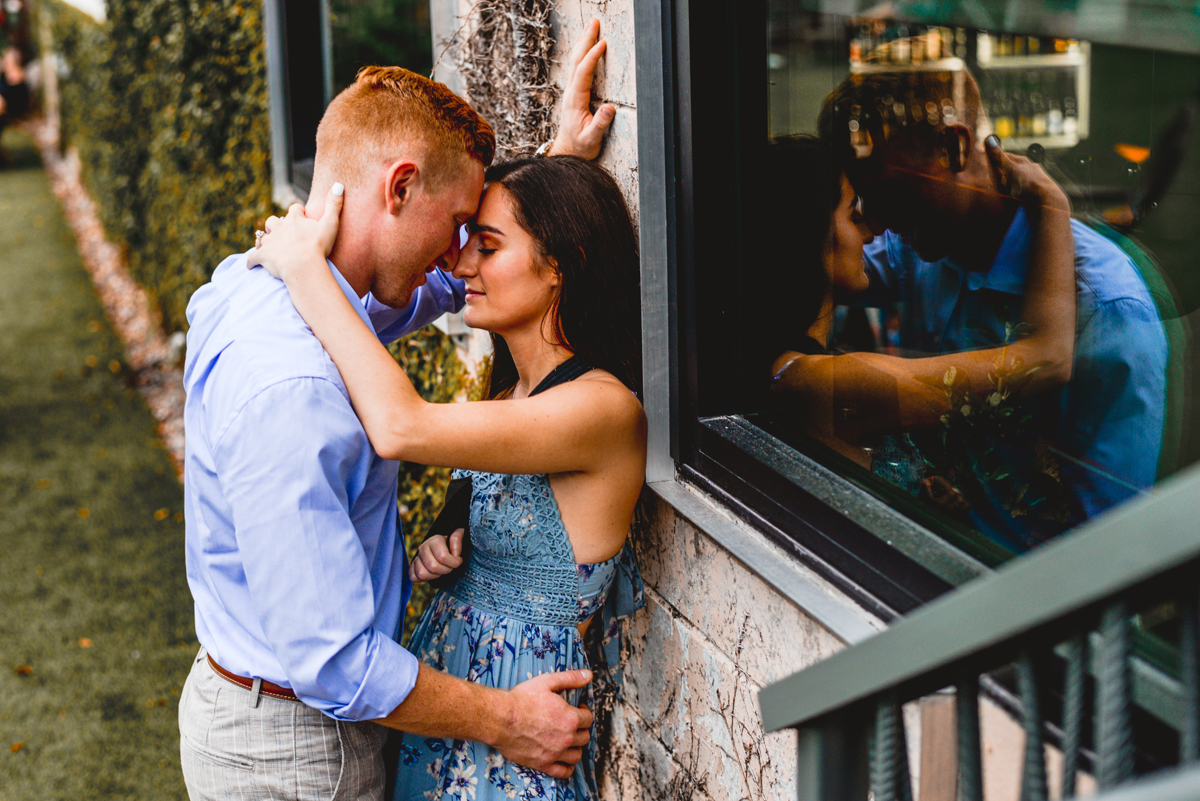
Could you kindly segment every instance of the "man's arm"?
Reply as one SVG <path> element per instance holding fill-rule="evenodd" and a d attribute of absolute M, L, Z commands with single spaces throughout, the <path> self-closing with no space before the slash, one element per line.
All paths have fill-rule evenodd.
<path fill-rule="evenodd" d="M 305 703 L 341 720 L 358 720 L 383 717 L 402 702 L 417 679 L 417 660 L 386 633 L 374 629 L 378 609 L 372 587 L 389 576 L 373 577 L 364 542 L 352 522 L 349 509 L 365 481 L 372 454 L 366 435 L 337 384 L 322 378 L 290 378 L 271 385 L 237 409 L 223 429 L 212 425 L 214 465 L 233 519 L 237 548 L 227 567 L 231 574 L 242 570 L 252 609 L 230 611 L 242 626 L 270 649 L 290 686 Z M 237 672 L 240 667 L 235 661 L 224 666 Z"/>
<path fill-rule="evenodd" d="M 398 309 L 384 305 L 370 294 L 366 297 L 365 308 L 380 341 L 386 345 L 429 324 L 446 313 L 455 313 L 461 310 L 465 304 L 465 284 L 439 268 L 427 274 L 426 283 L 416 289 L 408 306 Z"/>
<path fill-rule="evenodd" d="M 588 742 L 593 715 L 588 709 L 572 707 L 556 693 L 584 686 L 592 678 L 589 670 L 577 670 L 543 674 L 518 685 L 510 691 L 497 690 L 462 680 L 421 665 L 415 686 L 402 704 L 377 723 L 414 734 L 480 741 L 495 748 L 508 759 L 561 779 L 568 778 L 582 755 L 582 746 Z"/>

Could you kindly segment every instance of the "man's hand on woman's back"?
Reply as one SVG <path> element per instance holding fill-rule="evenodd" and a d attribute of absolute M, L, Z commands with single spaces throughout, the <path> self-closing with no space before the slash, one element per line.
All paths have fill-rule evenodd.
<path fill-rule="evenodd" d="M 518 685 L 508 692 L 515 704 L 509 724 L 502 733 L 502 740 L 492 744 L 500 753 L 513 762 L 535 768 L 557 779 L 565 779 L 571 776 L 575 765 L 582 759 L 582 747 L 588 743 L 593 715 L 586 707 L 573 707 L 557 693 L 583 687 L 591 680 L 591 672 L 586 670 L 572 670 L 539 675 Z"/>
<path fill-rule="evenodd" d="M 491 688 L 443 673 L 420 663 L 416 683 L 404 701 L 386 717 L 375 721 L 386 726 L 421 736 L 479 741 L 493 747 L 509 760 L 560 779 L 569 777 L 582 757 L 582 746 L 588 743 L 593 716 L 590 710 L 570 705 L 559 693 L 583 687 L 592 680 L 590 670 L 573 670 L 543 674 L 526 681 L 509 690 Z"/>

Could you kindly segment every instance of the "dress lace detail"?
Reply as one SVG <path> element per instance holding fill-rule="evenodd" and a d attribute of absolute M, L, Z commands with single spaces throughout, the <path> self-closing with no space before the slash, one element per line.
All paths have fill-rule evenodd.
<path fill-rule="evenodd" d="M 628 542 L 620 554 L 597 564 L 577 564 L 548 476 L 495 474 L 459 470 L 453 476 L 472 478 L 470 517 L 472 551 L 463 573 L 434 598 L 414 633 L 409 648 L 429 666 L 489 686 L 506 688 L 546 672 L 592 667 L 607 673 L 618 684 L 619 621 L 644 605 L 644 589 Z M 545 799 L 588 801 L 596 798 L 594 735 L 570 780 L 557 780 L 507 761 L 498 753 L 477 742 L 403 736 L 394 798 L 398 801 Z M 576 626 L 592 618 L 599 650 L 589 655 Z M 593 702 L 590 687 L 568 694 L 570 703 Z"/>

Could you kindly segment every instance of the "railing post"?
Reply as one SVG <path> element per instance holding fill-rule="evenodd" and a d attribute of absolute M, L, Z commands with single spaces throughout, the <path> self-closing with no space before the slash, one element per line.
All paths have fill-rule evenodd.
<path fill-rule="evenodd" d="M 972 672 L 960 679 L 956 686 L 956 725 L 959 801 L 983 801 L 980 724 L 979 720 L 978 677 Z"/>
<path fill-rule="evenodd" d="M 1035 653 L 1032 647 L 1025 647 L 1017 664 L 1018 682 L 1021 700 L 1023 726 L 1025 733 L 1025 750 L 1020 801 L 1046 801 L 1048 793 L 1046 770 L 1041 701 L 1040 674 Z"/>
<path fill-rule="evenodd" d="M 836 720 L 798 729 L 797 777 L 797 798 L 801 801 L 867 801 L 869 789 L 868 784 L 869 770 L 867 748 L 867 730 L 862 720 L 852 713 L 844 713 Z"/>
<path fill-rule="evenodd" d="M 1084 714 L 1085 679 L 1088 661 L 1088 639 L 1086 633 L 1077 631 L 1066 644 L 1066 666 L 1063 714 L 1063 770 L 1061 788 L 1061 798 L 1068 799 L 1075 797 L 1077 790 L 1077 780 Z"/>
<path fill-rule="evenodd" d="M 1097 781 L 1100 789 L 1109 789 L 1133 777 L 1133 752 L 1131 710 L 1131 676 L 1130 661 L 1131 639 L 1128 602 L 1120 599 L 1108 606 L 1103 613 L 1100 626 L 1101 648 L 1098 672 L 1098 686 L 1096 707 Z"/>
<path fill-rule="evenodd" d="M 901 707 L 894 692 L 880 697 L 876 704 L 871 753 L 871 788 L 874 793 L 874 801 L 912 801 L 912 792 L 905 733 Z"/>
<path fill-rule="evenodd" d="M 1187 765 L 1200 761 L 1200 588 L 1188 587 L 1183 590 L 1180 647 L 1180 669 L 1183 697 L 1183 717 L 1180 735 L 1180 764 Z"/>

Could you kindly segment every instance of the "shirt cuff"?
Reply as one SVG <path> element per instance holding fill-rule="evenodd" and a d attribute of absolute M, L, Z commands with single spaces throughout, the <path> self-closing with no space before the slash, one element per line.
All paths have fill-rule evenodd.
<path fill-rule="evenodd" d="M 415 685 L 420 665 L 415 656 L 394 640 L 375 631 L 373 635 L 376 641 L 376 652 L 369 662 L 367 671 L 355 694 L 346 706 L 326 713 L 339 720 L 356 721 L 372 720 L 386 717 L 405 700 Z"/>

